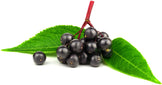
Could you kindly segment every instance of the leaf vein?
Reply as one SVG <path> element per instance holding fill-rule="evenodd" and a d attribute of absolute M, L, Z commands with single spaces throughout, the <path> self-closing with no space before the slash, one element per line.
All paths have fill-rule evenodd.
<path fill-rule="evenodd" d="M 135 68 L 137 69 L 148 77 L 152 79 L 152 77 L 148 76 L 147 73 L 146 73 L 139 68 L 128 60 L 118 53 L 114 50 L 113 51 L 114 53 L 120 57 L 131 65 Z M 154 80 L 154 79 L 153 78 L 153 80 Z"/>

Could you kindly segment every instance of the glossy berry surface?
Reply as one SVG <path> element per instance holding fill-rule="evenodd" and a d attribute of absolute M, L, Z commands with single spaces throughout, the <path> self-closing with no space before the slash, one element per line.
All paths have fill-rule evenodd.
<path fill-rule="evenodd" d="M 87 53 L 92 53 L 96 51 L 97 50 L 97 46 L 96 42 L 87 42 L 85 46 L 85 49 Z"/>
<path fill-rule="evenodd" d="M 91 58 L 90 63 L 90 65 L 94 67 L 98 67 L 101 63 L 101 57 L 97 55 L 93 55 Z"/>
<path fill-rule="evenodd" d="M 69 33 L 64 33 L 61 37 L 61 41 L 62 45 L 65 45 L 69 43 L 70 41 L 74 39 L 73 35 Z"/>
<path fill-rule="evenodd" d="M 109 35 L 105 32 L 100 32 L 98 36 L 101 37 L 109 37 Z"/>
<path fill-rule="evenodd" d="M 90 27 L 86 29 L 84 35 L 85 40 L 89 41 L 90 40 L 95 40 L 97 37 L 97 31 L 92 27 Z"/>
<path fill-rule="evenodd" d="M 60 62 L 63 64 L 67 64 L 66 63 L 67 58 L 64 58 L 60 56 L 57 56 L 57 58 L 59 61 Z"/>
<path fill-rule="evenodd" d="M 85 39 L 84 38 L 80 39 L 80 40 L 83 45 L 83 51 L 85 48 Z"/>
<path fill-rule="evenodd" d="M 107 59 L 111 57 L 112 55 L 112 50 L 110 49 L 106 49 L 105 51 L 101 51 L 103 58 L 107 58 Z"/>
<path fill-rule="evenodd" d="M 82 42 L 80 43 L 84 44 L 85 43 L 85 39 L 83 38 L 79 40 Z"/>
<path fill-rule="evenodd" d="M 108 38 L 101 38 L 98 42 L 98 47 L 102 50 L 106 50 L 106 49 L 111 47 L 111 40 Z"/>
<path fill-rule="evenodd" d="M 77 67 L 79 63 L 79 60 L 77 55 L 76 54 L 72 54 L 67 60 L 67 65 L 71 67 Z"/>
<path fill-rule="evenodd" d="M 58 60 L 62 63 L 65 63 L 66 59 L 70 54 L 70 50 L 65 46 L 62 46 L 58 47 L 56 52 Z"/>
<path fill-rule="evenodd" d="M 82 64 L 87 64 L 88 55 L 84 52 L 83 52 L 78 55 L 79 59 L 79 63 Z"/>
<path fill-rule="evenodd" d="M 75 53 L 79 53 L 82 52 L 83 48 L 83 45 L 79 39 L 75 39 L 71 41 L 69 46 L 71 51 Z"/>
<path fill-rule="evenodd" d="M 46 55 L 42 52 L 39 51 L 33 54 L 33 57 L 35 64 L 40 65 L 41 65 L 45 62 L 46 58 Z"/>

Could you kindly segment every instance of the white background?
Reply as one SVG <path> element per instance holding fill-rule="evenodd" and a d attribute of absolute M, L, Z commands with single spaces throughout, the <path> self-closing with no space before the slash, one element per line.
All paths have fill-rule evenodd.
<path fill-rule="evenodd" d="M 91 21 L 97 30 L 101 31 L 105 31 L 109 34 L 112 39 L 119 37 L 123 37 L 131 43 L 143 54 L 152 70 L 153 74 L 162 82 L 162 39 L 162 1 L 160 0 L 95 0 L 94 6 L 91 15 Z M 58 62 L 56 58 L 47 58 L 45 65 L 41 66 L 36 66 L 33 61 L 32 55 L 19 53 L 5 52 L 0 51 L 0 85 L 107 85 L 155 85 L 154 83 L 141 79 L 132 77 L 119 72 L 112 69 L 106 66 L 102 65 L 98 68 L 94 68 L 90 66 L 79 66 L 76 68 L 71 68 L 63 65 Z M 0 0 L 0 49 L 16 46 L 33 36 L 40 31 L 46 28 L 57 25 L 70 25 L 81 26 L 85 18 L 85 17 L 89 3 L 89 0 Z"/>

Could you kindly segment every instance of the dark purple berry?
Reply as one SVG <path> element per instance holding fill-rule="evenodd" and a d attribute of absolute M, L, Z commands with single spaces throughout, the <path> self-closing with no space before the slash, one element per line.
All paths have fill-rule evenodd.
<path fill-rule="evenodd" d="M 87 60 L 88 56 L 85 52 L 81 52 L 83 53 L 78 54 L 79 59 L 79 63 L 82 64 L 87 64 Z"/>
<path fill-rule="evenodd" d="M 35 64 L 40 65 L 41 65 L 45 62 L 46 58 L 46 55 L 42 52 L 39 51 L 33 54 L 33 57 Z"/>
<path fill-rule="evenodd" d="M 69 33 L 64 33 L 61 37 L 61 41 L 62 45 L 66 45 L 66 44 L 70 43 L 70 41 L 74 39 L 73 35 Z"/>
<path fill-rule="evenodd" d="M 70 50 L 65 46 L 61 46 L 57 48 L 57 52 L 56 50 L 58 60 L 62 63 L 65 63 L 67 58 L 70 54 Z"/>
<path fill-rule="evenodd" d="M 97 38 L 97 31 L 92 27 L 90 27 L 86 29 L 84 34 L 84 38 L 87 40 L 85 41 L 94 40 Z"/>
<path fill-rule="evenodd" d="M 77 67 L 79 63 L 79 60 L 77 55 L 75 54 L 74 54 L 70 55 L 70 56 L 67 60 L 67 65 L 71 67 Z"/>
<path fill-rule="evenodd" d="M 91 58 L 90 63 L 90 65 L 94 67 L 98 67 L 101 63 L 101 57 L 97 55 L 93 55 Z"/>
<path fill-rule="evenodd" d="M 87 42 L 85 46 L 85 49 L 87 53 L 92 53 L 96 51 L 97 50 L 97 46 L 96 42 Z"/>
<path fill-rule="evenodd" d="M 98 47 L 102 50 L 106 50 L 106 49 L 111 47 L 111 40 L 108 38 L 101 38 L 98 42 Z"/>
<path fill-rule="evenodd" d="M 85 48 L 85 39 L 83 38 L 80 40 L 83 45 L 83 51 Z"/>
<path fill-rule="evenodd" d="M 71 41 L 69 46 L 71 51 L 75 53 L 81 53 L 83 49 L 83 45 L 80 40 L 76 39 L 75 39 Z"/>
<path fill-rule="evenodd" d="M 83 38 L 80 40 L 83 45 L 85 43 L 85 39 Z"/>
<path fill-rule="evenodd" d="M 98 36 L 101 37 L 109 37 L 107 33 L 105 32 L 100 32 Z"/>
<path fill-rule="evenodd" d="M 112 55 L 112 50 L 111 49 L 107 49 L 103 51 L 101 51 L 103 58 L 107 58 L 107 59 L 111 57 Z"/>

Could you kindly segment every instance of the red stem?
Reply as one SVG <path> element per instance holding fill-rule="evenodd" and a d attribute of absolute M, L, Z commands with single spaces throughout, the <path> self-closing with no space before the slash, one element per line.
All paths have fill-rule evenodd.
<path fill-rule="evenodd" d="M 74 35 L 74 36 L 81 32 L 86 25 L 88 23 L 84 21 L 84 22 L 80 30 L 75 34 Z"/>
<path fill-rule="evenodd" d="M 91 27 L 95 27 L 91 24 L 90 20 L 87 22 Z"/>
<path fill-rule="evenodd" d="M 84 22 L 82 26 L 80 31 L 79 32 L 78 39 L 80 39 L 81 34 L 84 28 L 87 24 L 87 22 Z"/>
<path fill-rule="evenodd" d="M 90 15 L 93 7 L 94 1 L 90 1 L 88 9 L 85 20 L 89 20 L 90 19 Z"/>
<path fill-rule="evenodd" d="M 94 1 L 90 1 L 88 9 L 85 20 L 80 30 L 80 31 L 77 32 L 74 36 L 79 33 L 78 39 L 80 39 L 81 34 L 85 26 L 88 24 L 92 27 L 94 27 L 91 23 L 89 19 L 90 19 L 90 15 L 93 7 Z"/>

